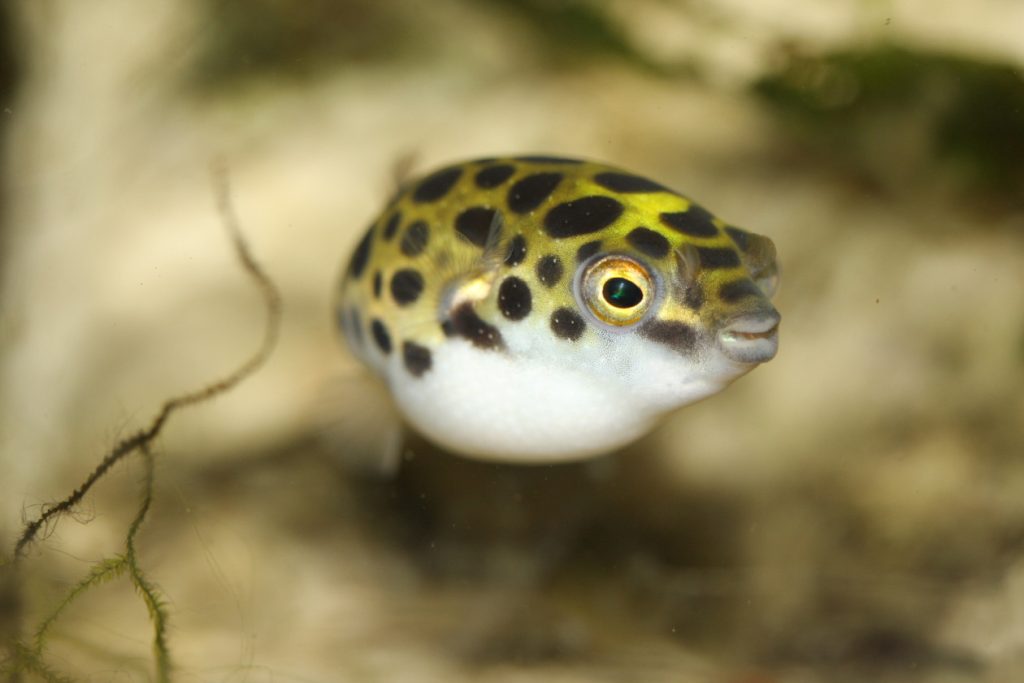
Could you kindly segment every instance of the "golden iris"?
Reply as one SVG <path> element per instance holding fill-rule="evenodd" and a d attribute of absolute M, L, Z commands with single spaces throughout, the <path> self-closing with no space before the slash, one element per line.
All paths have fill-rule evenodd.
<path fill-rule="evenodd" d="M 588 267 L 582 278 L 582 298 L 591 312 L 601 321 L 616 326 L 626 326 L 635 324 L 641 320 L 649 309 L 654 297 L 654 280 L 647 268 L 633 259 L 623 256 L 613 255 L 600 259 Z"/>

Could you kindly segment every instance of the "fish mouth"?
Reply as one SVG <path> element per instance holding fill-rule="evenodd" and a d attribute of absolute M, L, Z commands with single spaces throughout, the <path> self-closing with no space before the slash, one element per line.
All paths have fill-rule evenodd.
<path fill-rule="evenodd" d="M 737 362 L 754 364 L 769 361 L 776 355 L 778 348 L 778 330 L 781 316 L 773 309 L 768 311 L 745 315 L 732 319 L 723 327 L 718 336 L 719 344 L 726 356 Z"/>

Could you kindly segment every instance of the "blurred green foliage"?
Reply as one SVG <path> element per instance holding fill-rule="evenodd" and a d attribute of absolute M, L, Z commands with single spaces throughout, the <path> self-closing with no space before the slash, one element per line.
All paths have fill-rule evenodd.
<path fill-rule="evenodd" d="M 251 76 L 308 77 L 339 64 L 358 64 L 408 56 L 418 41 L 411 17 L 403 16 L 395 3 L 355 0 L 204 0 L 203 6 L 206 41 L 193 68 L 192 78 L 198 86 L 211 89 Z"/>
<path fill-rule="evenodd" d="M 998 196 L 1019 207 L 1024 196 L 1024 76 L 1011 66 L 947 54 L 918 51 L 890 45 L 882 45 L 860 50 L 837 51 L 823 56 L 787 55 L 781 67 L 755 82 L 752 90 L 785 121 L 791 134 L 802 144 L 848 166 L 882 185 L 917 182 L 938 172 L 960 190 Z"/>
<path fill-rule="evenodd" d="M 374 62 L 409 62 L 439 53 L 442 44 L 458 42 L 463 26 L 438 27 L 442 20 L 431 20 L 432 5 L 368 0 L 206 0 L 202 3 L 207 40 L 193 69 L 193 81 L 207 90 L 251 77 L 276 76 L 299 79 L 331 69 Z M 606 0 L 453 0 L 452 8 L 461 4 L 466 14 L 483 11 L 491 15 L 490 30 L 503 33 L 512 24 L 530 41 L 521 48 L 529 63 L 569 67 L 585 64 L 594 59 L 609 59 L 653 73 L 669 73 L 667 68 L 643 54 L 609 12 Z"/>
<path fill-rule="evenodd" d="M 630 38 L 607 10 L 608 3 L 597 0 L 478 0 L 476 4 L 484 4 L 499 8 L 528 28 L 538 46 L 551 61 L 568 64 L 581 64 L 595 57 L 614 59 L 633 67 L 658 73 L 667 71 L 665 67 L 648 57 Z"/>

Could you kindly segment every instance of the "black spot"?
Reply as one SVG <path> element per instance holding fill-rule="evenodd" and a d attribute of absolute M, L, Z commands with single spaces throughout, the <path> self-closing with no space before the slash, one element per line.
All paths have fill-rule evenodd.
<path fill-rule="evenodd" d="M 486 349 L 504 349 L 503 339 L 498 329 L 481 319 L 476 313 L 470 302 L 462 304 L 452 312 L 451 321 L 452 328 L 457 335 L 467 339 L 475 346 Z"/>
<path fill-rule="evenodd" d="M 759 297 L 763 295 L 760 289 L 748 278 L 733 281 L 723 284 L 719 289 L 719 294 L 720 298 L 727 302 L 732 303 L 750 297 Z"/>
<path fill-rule="evenodd" d="M 566 202 L 555 206 L 545 216 L 544 225 L 546 232 L 553 238 L 566 238 L 596 232 L 603 229 L 616 221 L 625 209 L 620 202 L 610 197 L 594 195 Z"/>
<path fill-rule="evenodd" d="M 478 187 L 485 189 L 491 189 L 499 186 L 509 179 L 516 170 L 512 165 L 504 164 L 500 164 L 482 169 L 475 175 L 475 181 Z"/>
<path fill-rule="evenodd" d="M 444 319 L 440 324 L 441 329 L 445 337 L 449 338 L 455 335 L 455 331 L 453 323 L 450 319 Z"/>
<path fill-rule="evenodd" d="M 550 322 L 550 326 L 553 332 L 560 338 L 572 341 L 576 341 L 582 336 L 585 330 L 586 324 L 582 317 L 570 309 L 566 308 L 559 308 L 551 315 Z"/>
<path fill-rule="evenodd" d="M 507 253 L 504 262 L 507 266 L 515 266 L 523 262 L 527 253 L 526 241 L 522 235 L 516 235 L 509 244 Z"/>
<path fill-rule="evenodd" d="M 564 272 L 563 266 L 560 258 L 554 255 L 547 255 L 540 259 L 536 265 L 536 272 L 541 283 L 550 288 L 559 282 Z"/>
<path fill-rule="evenodd" d="M 683 303 L 692 310 L 699 310 L 702 306 L 705 300 L 704 291 L 697 283 L 691 283 L 686 288 L 683 295 Z"/>
<path fill-rule="evenodd" d="M 708 211 L 699 206 L 694 204 L 686 212 L 667 212 L 660 215 L 661 222 L 665 225 L 684 234 L 700 237 L 711 237 L 718 234 L 718 230 L 712 221 L 713 217 Z"/>
<path fill-rule="evenodd" d="M 429 240 L 429 229 L 426 223 L 422 220 L 418 220 L 413 223 L 406 229 L 400 244 L 400 249 L 403 254 L 410 257 L 415 257 L 422 253 L 425 249 Z"/>
<path fill-rule="evenodd" d="M 563 178 L 563 173 L 539 173 L 527 176 L 518 181 L 510 188 L 507 199 L 510 210 L 517 213 L 526 213 L 532 211 L 541 205 L 545 200 L 549 198 Z"/>
<path fill-rule="evenodd" d="M 379 349 L 385 354 L 390 354 L 392 347 L 391 338 L 386 328 L 380 320 L 374 319 L 371 324 L 371 332 L 375 342 Z"/>
<path fill-rule="evenodd" d="M 371 228 L 363 237 L 353 253 L 349 266 L 349 273 L 352 278 L 359 278 L 368 264 L 373 237 L 373 232 Z"/>
<path fill-rule="evenodd" d="M 696 347 L 698 335 L 694 328 L 684 323 L 654 320 L 644 324 L 641 330 L 645 337 L 653 341 L 665 344 L 682 353 L 692 352 Z"/>
<path fill-rule="evenodd" d="M 530 314 L 532 307 L 532 298 L 530 289 L 526 282 L 516 276 L 510 276 L 503 281 L 499 289 L 498 304 L 501 311 L 506 318 L 515 321 L 521 320 Z"/>
<path fill-rule="evenodd" d="M 374 273 L 372 286 L 373 288 L 373 295 L 376 299 L 380 299 L 382 288 L 382 274 L 379 270 Z"/>
<path fill-rule="evenodd" d="M 655 231 L 645 227 L 637 227 L 627 235 L 627 241 L 635 248 L 645 254 L 654 258 L 662 258 L 667 255 L 670 249 L 670 243 L 663 235 Z"/>
<path fill-rule="evenodd" d="M 482 207 L 473 207 L 463 211 L 455 220 L 455 230 L 471 243 L 482 248 L 486 245 L 493 223 L 498 215 L 494 209 Z"/>
<path fill-rule="evenodd" d="M 430 349 L 410 341 L 406 341 L 403 345 L 403 360 L 406 368 L 414 377 L 420 377 L 432 368 L 432 355 Z"/>
<path fill-rule="evenodd" d="M 729 226 L 724 229 L 739 249 L 745 252 L 749 250 L 749 243 L 750 233 L 734 226 Z"/>
<path fill-rule="evenodd" d="M 424 287 L 424 280 L 419 271 L 412 269 L 403 269 L 396 272 L 392 277 L 390 284 L 390 291 L 396 303 L 400 306 L 406 306 L 412 304 L 418 299 L 422 292 Z"/>
<path fill-rule="evenodd" d="M 433 173 L 420 182 L 413 194 L 413 200 L 420 203 L 433 202 L 443 198 L 452 188 L 458 180 L 462 173 L 462 167 L 450 167 Z"/>
<path fill-rule="evenodd" d="M 554 156 L 536 155 L 529 156 L 516 157 L 516 160 L 533 163 L 551 163 L 574 164 L 578 164 L 582 163 L 582 160 Z"/>
<path fill-rule="evenodd" d="M 383 240 L 390 241 L 396 234 L 400 224 L 402 216 L 401 211 L 396 211 L 388 220 L 382 233 Z"/>
<path fill-rule="evenodd" d="M 609 190 L 625 193 L 664 192 L 672 192 L 667 188 L 648 179 L 630 174 L 615 172 L 603 172 L 596 175 L 594 179 L 597 184 Z"/>
<path fill-rule="evenodd" d="M 601 248 L 601 240 L 595 240 L 586 243 L 579 247 L 576 254 L 577 263 L 582 263 L 594 256 Z"/>
<path fill-rule="evenodd" d="M 740 266 L 740 259 L 738 254 L 734 250 L 727 248 L 718 248 L 698 247 L 697 250 L 700 260 L 701 266 L 706 269 L 729 268 L 734 268 Z"/>

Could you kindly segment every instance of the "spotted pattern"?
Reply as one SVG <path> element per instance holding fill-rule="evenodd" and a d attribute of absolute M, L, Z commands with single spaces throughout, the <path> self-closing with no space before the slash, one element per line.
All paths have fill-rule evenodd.
<path fill-rule="evenodd" d="M 648 256 L 655 258 L 663 258 L 669 253 L 670 247 L 669 241 L 662 234 L 645 227 L 637 227 L 627 235 L 627 240 L 631 246 Z"/>
<path fill-rule="evenodd" d="M 694 328 L 682 322 L 674 321 L 652 320 L 642 326 L 641 331 L 650 340 L 665 344 L 682 353 L 692 353 L 698 341 L 698 334 Z"/>
<path fill-rule="evenodd" d="M 539 173 L 524 177 L 511 186 L 509 191 L 507 201 L 509 209 L 515 213 L 523 214 L 535 210 L 551 196 L 563 178 L 563 173 Z"/>
<path fill-rule="evenodd" d="M 727 233 L 739 249 L 745 252 L 749 250 L 750 246 L 750 233 L 741 229 L 731 226 L 730 226 L 725 229 Z"/>
<path fill-rule="evenodd" d="M 550 317 L 550 327 L 553 333 L 559 338 L 571 341 L 576 341 L 581 338 L 586 328 L 586 324 L 583 318 L 576 312 L 568 308 L 563 307 L 556 310 Z"/>
<path fill-rule="evenodd" d="M 457 307 L 452 313 L 450 323 L 455 334 L 468 340 L 475 346 L 485 349 L 504 349 L 504 341 L 499 330 L 494 326 L 481 319 L 474 309 L 471 303 L 466 302 Z"/>
<path fill-rule="evenodd" d="M 525 260 L 527 253 L 527 246 L 525 238 L 520 233 L 510 240 L 504 263 L 509 266 L 517 266 Z"/>
<path fill-rule="evenodd" d="M 352 256 L 349 268 L 349 273 L 353 279 L 360 277 L 364 271 L 369 261 L 370 252 L 373 242 L 373 231 L 371 228 L 365 235 L 358 244 Z"/>
<path fill-rule="evenodd" d="M 400 250 L 405 256 L 412 257 L 418 256 L 426 249 L 429 239 L 429 228 L 425 221 L 419 220 L 409 225 L 406 229 L 400 244 Z"/>
<path fill-rule="evenodd" d="M 536 269 L 536 273 L 538 278 L 542 284 L 549 288 L 553 287 L 561 280 L 564 270 L 561 260 L 557 255 L 546 255 L 537 262 Z"/>
<path fill-rule="evenodd" d="M 435 202 L 443 198 L 454 186 L 462 174 L 462 168 L 456 166 L 440 170 L 426 177 L 416 188 L 412 196 L 413 201 L 419 203 Z"/>
<path fill-rule="evenodd" d="M 548 235 L 557 239 L 589 234 L 602 230 L 616 221 L 625 209 L 622 203 L 611 197 L 595 195 L 572 200 L 556 205 L 546 214 L 543 226 Z"/>
<path fill-rule="evenodd" d="M 762 250 L 762 237 L 724 223 L 685 197 L 649 179 L 598 164 L 559 157 L 525 156 L 475 161 L 439 170 L 403 187 L 355 246 L 340 288 L 337 319 L 356 352 L 382 373 L 399 372 L 410 381 L 440 370 L 433 364 L 440 344 L 468 342 L 477 348 L 502 355 L 520 349 L 521 335 L 533 333 L 536 324 L 548 328 L 547 342 L 571 352 L 569 344 L 590 335 L 595 342 L 607 343 L 607 332 L 601 324 L 588 331 L 595 314 L 577 301 L 580 267 L 606 254 L 632 255 L 658 276 L 660 302 L 627 331 L 691 356 L 703 348 L 716 321 L 750 308 L 750 298 L 764 296 L 753 282 L 754 260 L 775 258 L 770 241 Z M 383 362 L 394 351 L 395 363 Z M 508 347 L 501 330 L 510 335 Z"/>
<path fill-rule="evenodd" d="M 401 211 L 396 211 L 388 220 L 382 232 L 382 237 L 384 241 L 390 241 L 396 234 L 401 223 L 402 215 Z"/>
<path fill-rule="evenodd" d="M 486 244 L 494 222 L 499 219 L 498 214 L 494 209 L 483 207 L 471 207 L 458 215 L 455 222 L 455 231 L 473 245 L 483 248 Z"/>
<path fill-rule="evenodd" d="M 702 269 L 723 269 L 739 267 L 741 262 L 739 256 L 733 249 L 725 248 L 698 247 L 697 251 Z"/>
<path fill-rule="evenodd" d="M 600 240 L 594 240 L 584 244 L 577 249 L 576 256 L 577 263 L 581 264 L 595 255 L 600 251 L 602 244 Z"/>
<path fill-rule="evenodd" d="M 515 173 L 515 167 L 509 164 L 499 164 L 482 169 L 475 175 L 475 182 L 477 186 L 483 189 L 490 189 L 498 187 L 505 183 Z"/>
<path fill-rule="evenodd" d="M 696 205 L 692 205 L 686 212 L 666 212 L 660 214 L 660 220 L 664 225 L 685 235 L 697 237 L 715 237 L 718 233 L 718 228 L 714 225 L 712 215 L 704 209 Z"/>
<path fill-rule="evenodd" d="M 505 318 L 514 321 L 522 320 L 529 315 L 532 309 L 532 295 L 528 284 L 520 278 L 515 276 L 509 276 L 500 284 L 498 299 L 498 306 Z"/>
<path fill-rule="evenodd" d="M 423 276 L 419 271 L 412 269 L 403 269 L 396 272 L 392 277 L 390 284 L 390 291 L 395 302 L 400 306 L 408 306 L 414 303 L 421 295 L 425 285 Z"/>
<path fill-rule="evenodd" d="M 697 311 L 704 305 L 705 299 L 704 291 L 698 283 L 694 282 L 686 286 L 683 295 L 683 304 L 692 310 Z"/>
<path fill-rule="evenodd" d="M 597 184 L 604 188 L 615 192 L 628 193 L 671 192 L 666 188 L 658 183 L 642 177 L 620 172 L 603 172 L 596 175 L 594 179 Z"/>
<path fill-rule="evenodd" d="M 718 294 L 720 298 L 725 301 L 730 303 L 734 303 L 749 297 L 761 296 L 761 290 L 748 278 L 744 279 L 728 282 L 720 286 Z"/>
<path fill-rule="evenodd" d="M 392 347 L 392 343 L 390 335 L 384 324 L 379 319 L 374 319 L 371 323 L 371 334 L 375 343 L 382 353 L 386 355 L 391 353 Z"/>
<path fill-rule="evenodd" d="M 411 341 L 404 342 L 402 350 L 403 362 L 407 370 L 415 377 L 421 377 L 432 368 L 432 352 L 426 347 Z"/>

